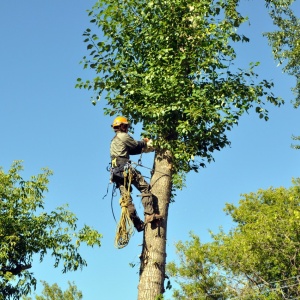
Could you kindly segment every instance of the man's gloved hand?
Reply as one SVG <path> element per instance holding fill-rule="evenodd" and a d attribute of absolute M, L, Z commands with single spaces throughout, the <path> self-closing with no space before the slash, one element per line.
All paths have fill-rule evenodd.
<path fill-rule="evenodd" d="M 146 147 L 143 148 L 143 152 L 145 153 L 152 152 L 155 150 L 153 146 L 153 141 L 152 139 L 144 138 L 144 140 L 146 143 Z"/>
<path fill-rule="evenodd" d="M 153 149 L 153 140 L 151 139 L 150 138 L 147 142 L 147 148 L 148 148 L 152 147 Z"/>

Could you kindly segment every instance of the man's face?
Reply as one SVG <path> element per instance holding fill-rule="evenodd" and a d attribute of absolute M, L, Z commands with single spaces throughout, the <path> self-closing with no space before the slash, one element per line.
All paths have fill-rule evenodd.
<path fill-rule="evenodd" d="M 121 124 L 121 130 L 126 133 L 128 133 L 128 125 L 124 124 Z"/>

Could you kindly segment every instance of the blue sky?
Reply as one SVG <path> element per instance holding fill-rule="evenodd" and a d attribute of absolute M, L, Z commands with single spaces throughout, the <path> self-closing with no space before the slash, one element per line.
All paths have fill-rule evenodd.
<path fill-rule="evenodd" d="M 78 216 L 80 226 L 85 223 L 97 229 L 103 234 L 102 247 L 93 249 L 83 248 L 82 253 L 87 260 L 89 266 L 81 271 L 64 274 L 58 269 L 54 269 L 52 259 L 48 258 L 41 264 L 37 261 L 32 269 L 39 280 L 44 280 L 51 284 L 56 282 L 65 290 L 68 281 L 74 281 L 82 292 L 85 300 L 104 299 L 137 299 L 138 267 L 130 268 L 129 263 L 138 264 L 138 257 L 141 251 L 142 234 L 135 233 L 128 246 L 120 251 L 114 248 L 115 223 L 110 206 L 110 194 L 104 199 L 109 180 L 109 174 L 106 170 L 109 160 L 109 146 L 113 133 L 110 127 L 112 119 L 103 115 L 101 103 L 95 107 L 90 104 L 92 93 L 74 88 L 77 77 L 88 77 L 91 73 L 84 71 L 79 63 L 82 57 L 87 54 L 82 34 L 85 29 L 90 26 L 86 11 L 94 4 L 94 0 L 61 1 L 39 0 L 19 1 L 0 1 L 1 70 L 0 75 L 0 125 L 1 131 L 0 154 L 0 164 L 6 172 L 14 160 L 23 160 L 25 169 L 23 175 L 25 179 L 40 172 L 41 167 L 47 167 L 54 171 L 46 198 L 46 209 L 50 210 L 65 203 Z M 250 23 L 245 24 L 242 29 L 252 42 L 238 46 L 238 66 L 245 67 L 252 61 L 260 61 L 259 72 L 262 78 L 274 80 L 275 86 L 274 93 L 286 99 L 286 104 L 280 108 L 269 106 L 270 118 L 269 122 L 261 121 L 254 112 L 244 116 L 237 127 L 229 134 L 232 146 L 215 154 L 215 161 L 197 174 L 192 173 L 187 176 L 187 187 L 177 193 L 176 202 L 170 205 L 168 229 L 167 261 L 175 260 L 174 243 L 180 240 L 188 240 L 190 230 L 201 236 L 202 241 L 209 241 L 208 228 L 216 232 L 220 226 L 227 230 L 233 225 L 223 211 L 226 202 L 238 203 L 241 194 L 256 191 L 260 188 L 291 186 L 291 177 L 299 177 L 300 152 L 290 148 L 292 134 L 300 134 L 299 110 L 295 110 L 290 102 L 293 96 L 289 89 L 295 84 L 294 79 L 283 74 L 273 60 L 271 50 L 261 33 L 274 29 L 261 0 L 242 1 L 241 11 L 250 17 Z M 151 168 L 153 155 L 143 156 L 143 164 Z M 119 217 L 118 196 L 113 201 L 115 216 Z M 133 197 L 139 211 L 142 215 L 140 198 Z M 149 176 L 148 169 L 140 169 L 144 175 Z M 36 292 L 42 291 L 40 283 Z M 299 2 L 296 7 L 300 11 Z"/>

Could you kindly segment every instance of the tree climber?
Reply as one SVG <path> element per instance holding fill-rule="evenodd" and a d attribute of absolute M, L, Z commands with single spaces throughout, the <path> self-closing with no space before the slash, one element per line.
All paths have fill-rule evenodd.
<path fill-rule="evenodd" d="M 131 167 L 130 162 L 130 155 L 141 154 L 147 147 L 147 143 L 150 148 L 151 139 L 145 138 L 141 141 L 136 141 L 128 134 L 129 124 L 128 120 L 125 117 L 119 116 L 113 122 L 112 126 L 116 134 L 114 138 L 112 139 L 110 147 L 110 153 L 112 164 L 112 181 L 116 183 L 117 188 L 119 188 L 122 197 L 126 197 L 128 190 L 132 188 L 124 185 L 128 185 L 124 181 L 124 174 L 123 176 L 124 169 L 129 168 L 132 173 L 132 178 L 131 183 L 141 192 L 143 208 L 144 206 L 145 223 L 139 218 L 131 197 L 129 197 L 128 210 L 133 224 L 137 231 L 143 231 L 145 224 L 161 218 L 161 217 L 154 208 L 153 201 L 153 196 L 150 190 L 151 188 L 149 184 L 145 180 L 139 171 Z"/>

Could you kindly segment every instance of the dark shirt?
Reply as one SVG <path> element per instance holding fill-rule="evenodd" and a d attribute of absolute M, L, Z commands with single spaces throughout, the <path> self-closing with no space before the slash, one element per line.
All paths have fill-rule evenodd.
<path fill-rule="evenodd" d="M 146 145 L 145 141 L 137 141 L 132 138 L 128 133 L 118 131 L 117 133 L 116 131 L 116 136 L 112 139 L 110 147 L 110 153 L 111 159 L 113 159 L 117 157 L 120 157 L 129 159 L 130 155 L 141 154 L 143 149 Z"/>

